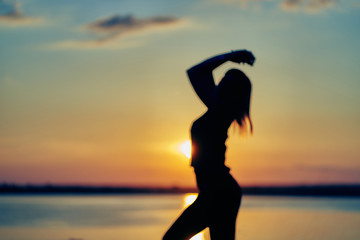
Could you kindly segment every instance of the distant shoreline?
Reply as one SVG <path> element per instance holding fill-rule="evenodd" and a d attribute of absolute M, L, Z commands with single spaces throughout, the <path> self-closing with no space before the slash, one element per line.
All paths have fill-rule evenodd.
<path fill-rule="evenodd" d="M 15 195 L 32 194 L 63 195 L 71 194 L 76 195 L 88 195 L 93 194 L 100 195 L 133 194 L 176 194 L 193 193 L 197 192 L 197 188 L 169 187 L 138 187 L 116 186 L 67 185 L 26 185 L 6 184 L 0 184 L 0 196 L 2 195 L 17 194 Z M 335 197 L 340 196 L 348 197 L 355 196 L 353 197 L 360 196 L 360 184 L 354 184 L 350 185 L 311 185 L 283 186 L 264 186 L 242 187 L 244 195 L 269 196 L 310 196 L 314 197 L 321 196 Z"/>

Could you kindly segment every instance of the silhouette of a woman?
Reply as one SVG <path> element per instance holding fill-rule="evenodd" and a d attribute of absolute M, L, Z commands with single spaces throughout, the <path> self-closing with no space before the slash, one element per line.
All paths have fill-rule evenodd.
<path fill-rule="evenodd" d="M 227 131 L 233 121 L 237 122 L 241 129 L 248 129 L 252 133 L 252 124 L 249 112 L 250 106 L 251 82 L 243 72 L 237 69 L 232 69 L 227 72 L 218 85 L 215 84 L 212 73 L 215 68 L 228 61 L 253 65 L 255 58 L 251 52 L 244 50 L 239 50 L 212 57 L 191 68 L 187 72 L 193 88 L 208 109 L 203 115 L 193 122 L 191 129 L 192 151 L 192 158 L 191 165 L 194 169 L 199 193 L 195 202 L 186 209 L 165 234 L 163 240 L 184 240 L 190 238 L 207 227 L 209 227 L 212 240 L 235 240 L 236 219 L 242 196 L 241 188 L 230 174 L 230 170 L 225 164 L 225 158 Z"/>

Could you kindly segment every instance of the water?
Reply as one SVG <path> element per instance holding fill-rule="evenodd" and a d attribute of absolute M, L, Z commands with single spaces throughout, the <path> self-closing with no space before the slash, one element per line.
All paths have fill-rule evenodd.
<path fill-rule="evenodd" d="M 193 200 L 190 195 L 125 195 L 103 196 L 0 196 L 0 240 L 7 240 L 133 240 L 146 239 L 150 240 L 161 239 L 163 234 L 181 212 L 183 208 Z M 237 222 L 237 239 L 246 240 L 355 240 L 360 239 L 360 198 L 344 198 L 260 197 L 244 196 Z M 199 240 L 210 240 L 208 230 L 193 238 Z"/>

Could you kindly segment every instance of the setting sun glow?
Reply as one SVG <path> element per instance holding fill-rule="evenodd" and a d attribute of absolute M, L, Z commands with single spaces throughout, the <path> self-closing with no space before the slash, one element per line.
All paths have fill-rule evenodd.
<path fill-rule="evenodd" d="M 186 141 L 180 144 L 179 148 L 180 152 L 186 156 L 186 157 L 190 159 L 191 155 L 191 141 L 189 140 Z"/>
<path fill-rule="evenodd" d="M 191 141 L 189 140 L 186 141 L 180 144 L 179 149 L 181 153 L 185 155 L 189 160 L 191 156 Z"/>

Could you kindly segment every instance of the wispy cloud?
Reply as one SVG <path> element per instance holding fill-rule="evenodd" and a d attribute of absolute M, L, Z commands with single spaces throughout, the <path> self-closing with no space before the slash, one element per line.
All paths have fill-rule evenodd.
<path fill-rule="evenodd" d="M 283 10 L 290 11 L 304 11 L 308 12 L 313 13 L 319 12 L 328 8 L 334 7 L 335 5 L 338 1 L 336 0 L 284 0 L 280 5 Z"/>
<path fill-rule="evenodd" d="M 282 9 L 283 9 L 287 11 L 295 11 L 299 10 L 300 6 L 302 5 L 304 1 L 302 0 L 284 0 L 281 4 Z"/>
<path fill-rule="evenodd" d="M 281 10 L 292 12 L 296 12 L 300 11 L 310 13 L 315 13 L 334 7 L 338 1 L 339 0 L 215 0 L 222 3 L 231 4 L 236 4 L 243 8 L 245 8 L 251 5 L 255 4 L 258 6 L 260 6 L 265 3 L 272 3 L 273 6 L 279 6 Z"/>
<path fill-rule="evenodd" d="M 223 3 L 232 4 L 237 4 L 244 8 L 245 8 L 249 5 L 251 4 L 255 4 L 256 2 L 256 4 L 264 2 L 275 1 L 273 0 L 216 0 Z"/>
<path fill-rule="evenodd" d="M 86 27 L 92 31 L 96 33 L 100 33 L 121 35 L 130 33 L 136 31 L 157 27 L 162 27 L 168 25 L 172 25 L 180 20 L 174 17 L 155 17 L 144 19 L 140 19 L 135 17 L 131 15 L 119 16 L 121 15 L 114 15 L 107 18 L 101 19 L 87 25 Z"/>
<path fill-rule="evenodd" d="M 126 48 L 139 46 L 144 41 L 135 38 L 130 41 L 126 38 L 154 33 L 158 33 L 161 31 L 167 31 L 177 29 L 185 26 L 187 21 L 174 17 L 169 17 L 159 16 L 148 18 L 138 18 L 131 15 L 112 15 L 112 16 L 94 21 L 95 22 L 83 25 L 81 29 L 92 34 L 93 38 L 85 40 L 73 40 L 63 41 L 56 44 L 56 47 L 63 48 L 76 48 L 81 49 L 104 48 Z"/>
<path fill-rule="evenodd" d="M 21 3 L 17 2 L 12 2 L 4 0 L 0 0 L 0 24 L 1 24 L 9 26 L 16 26 L 31 25 L 35 25 L 43 22 L 43 19 L 38 17 L 33 17 L 27 16 L 22 12 L 21 7 Z"/>

